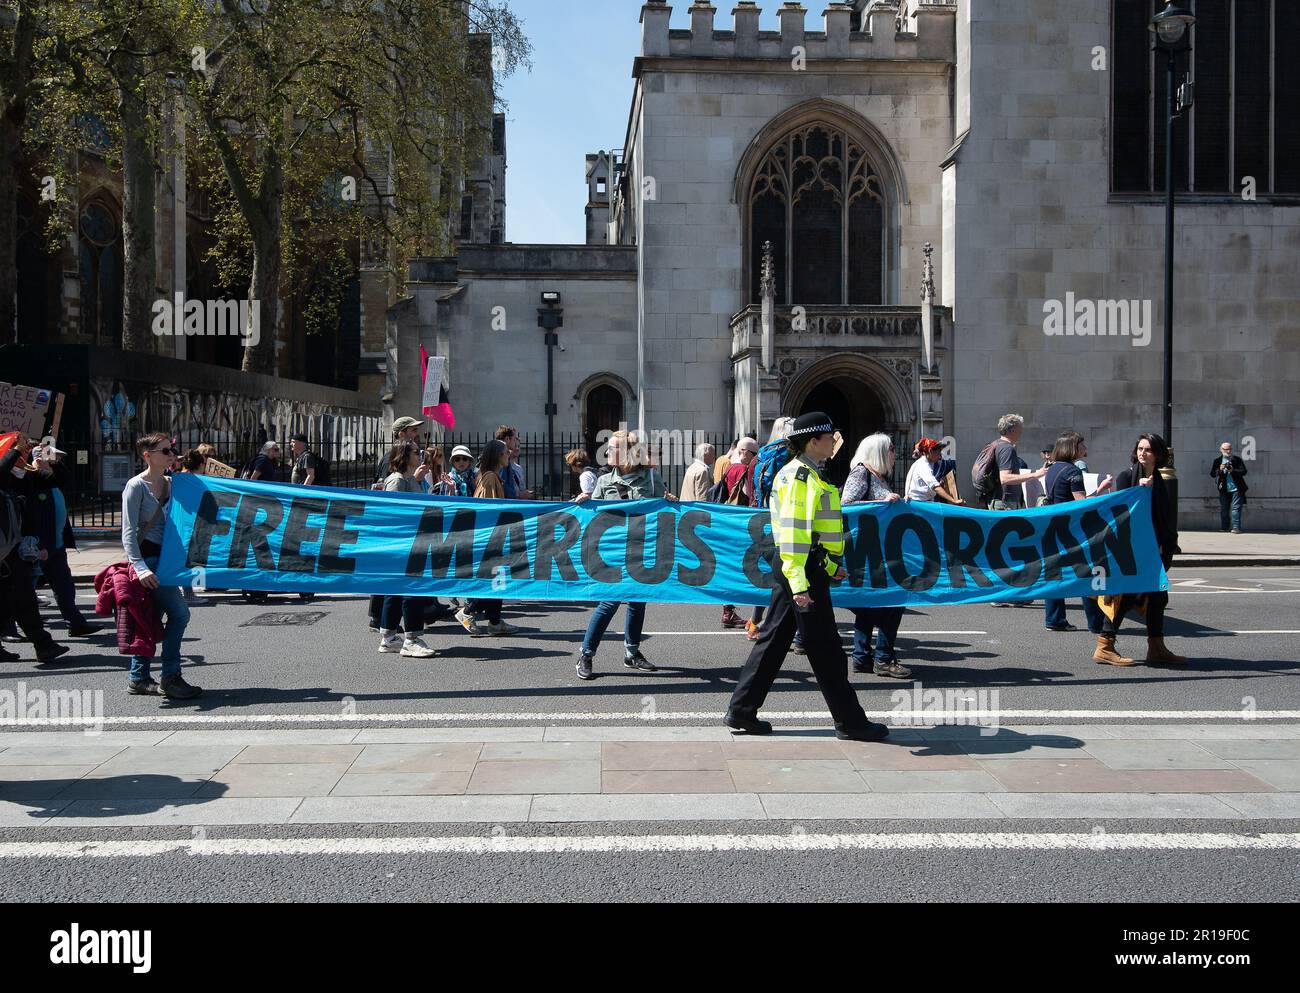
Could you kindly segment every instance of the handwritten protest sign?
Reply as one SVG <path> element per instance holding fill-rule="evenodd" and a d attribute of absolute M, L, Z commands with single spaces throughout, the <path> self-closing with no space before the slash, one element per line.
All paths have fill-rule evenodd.
<path fill-rule="evenodd" d="M 0 382 L 0 433 L 19 431 L 39 440 L 46 433 L 47 421 L 56 407 L 61 412 L 62 394 L 57 396 L 49 390 Z"/>

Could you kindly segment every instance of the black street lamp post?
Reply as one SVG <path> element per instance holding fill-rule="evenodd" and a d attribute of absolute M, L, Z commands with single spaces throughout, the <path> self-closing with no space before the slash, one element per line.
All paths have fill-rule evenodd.
<path fill-rule="evenodd" d="M 557 410 L 554 393 L 554 350 L 559 341 L 557 330 L 563 325 L 563 309 L 560 305 L 560 293 L 553 291 L 544 291 L 541 295 L 543 306 L 538 308 L 538 326 L 544 329 L 547 349 L 547 375 L 548 387 L 546 408 L 547 428 L 546 467 L 544 477 L 544 495 L 551 498 L 558 496 L 554 454 L 554 420 Z"/>
<path fill-rule="evenodd" d="M 1149 29 L 1154 36 L 1154 50 L 1166 54 L 1165 231 L 1163 395 L 1163 437 L 1170 450 L 1168 465 L 1162 473 L 1168 483 L 1175 516 L 1177 505 L 1177 479 L 1174 467 L 1172 426 L 1173 384 L 1173 271 L 1175 198 L 1174 187 L 1174 122 L 1177 115 L 1191 106 L 1191 84 L 1187 83 L 1175 96 L 1175 75 L 1177 55 L 1191 49 L 1189 29 L 1195 24 L 1195 18 L 1190 12 L 1171 1 L 1150 20 Z"/>

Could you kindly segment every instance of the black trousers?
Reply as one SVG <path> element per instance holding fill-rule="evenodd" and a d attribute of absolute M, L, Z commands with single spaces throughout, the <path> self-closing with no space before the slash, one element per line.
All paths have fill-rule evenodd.
<path fill-rule="evenodd" d="M 860 727 L 868 722 L 848 677 L 848 661 L 839 636 L 830 597 L 830 581 L 824 566 L 810 559 L 806 572 L 812 604 L 806 609 L 797 609 L 787 581 L 776 562 L 772 571 L 779 585 L 774 591 L 764 624 L 740 675 L 727 712 L 736 718 L 754 718 L 762 706 L 798 632 L 817 681 L 837 728 Z"/>
<path fill-rule="evenodd" d="M 15 549 L 0 565 L 0 629 L 6 626 L 12 621 L 16 621 L 18 626 L 29 641 L 39 648 L 51 643 L 53 639 L 44 626 L 36 599 L 31 566 L 20 558 Z"/>
<path fill-rule="evenodd" d="M 66 549 L 53 549 L 48 552 L 48 559 L 41 563 L 41 569 L 55 598 L 60 614 L 72 629 L 84 627 L 89 623 L 77 606 L 75 582 L 71 574 Z"/>
<path fill-rule="evenodd" d="M 1164 633 L 1164 616 L 1169 600 L 1168 592 L 1158 591 L 1146 594 L 1147 607 L 1145 616 L 1148 638 L 1162 638 Z M 1134 606 L 1141 594 L 1127 594 L 1121 596 L 1113 621 L 1108 618 L 1103 618 L 1102 634 L 1115 636 L 1125 617 Z"/>

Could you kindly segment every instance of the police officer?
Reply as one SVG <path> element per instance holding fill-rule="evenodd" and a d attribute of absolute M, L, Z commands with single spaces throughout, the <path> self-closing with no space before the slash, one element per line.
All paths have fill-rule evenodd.
<path fill-rule="evenodd" d="M 767 620 L 741 672 L 723 723 L 732 729 L 751 734 L 770 734 L 772 725 L 756 717 L 798 631 L 815 676 L 834 720 L 837 738 L 874 742 L 888 736 L 888 728 L 868 720 L 847 677 L 848 663 L 840 639 L 830 598 L 831 581 L 846 577 L 840 561 L 846 544 L 837 488 L 824 480 L 818 467 L 831 457 L 835 448 L 834 427 L 828 414 L 813 411 L 796 418 L 786 441 L 793 458 L 775 477 L 770 508 L 777 553 L 773 560 L 773 575 L 777 583 Z"/>

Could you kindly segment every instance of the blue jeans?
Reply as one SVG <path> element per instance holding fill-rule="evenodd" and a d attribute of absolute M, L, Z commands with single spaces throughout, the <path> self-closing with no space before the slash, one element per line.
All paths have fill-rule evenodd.
<path fill-rule="evenodd" d="M 1067 619 L 1064 599 L 1046 599 L 1045 604 L 1045 625 L 1049 628 L 1058 628 L 1067 623 Z M 1101 633 L 1104 616 L 1093 597 L 1082 597 L 1084 613 L 1087 625 L 1089 631 L 1095 634 Z"/>
<path fill-rule="evenodd" d="M 872 659 L 871 637 L 874 627 L 876 635 L 874 654 L 874 661 L 884 664 L 895 660 L 895 639 L 905 610 L 900 607 L 854 609 L 854 633 L 852 657 L 854 662 L 863 663 Z"/>
<path fill-rule="evenodd" d="M 620 605 L 619 601 L 604 601 L 599 603 L 593 612 L 582 645 L 582 653 L 594 655 L 601 639 Z M 629 602 L 626 609 L 624 631 L 624 644 L 626 653 L 632 653 L 638 650 L 646 611 L 646 602 Z"/>
<path fill-rule="evenodd" d="M 1226 531 L 1230 529 L 1240 530 L 1242 512 L 1244 504 L 1244 495 L 1239 491 L 1229 493 L 1226 489 L 1219 492 L 1221 529 Z"/>
<path fill-rule="evenodd" d="M 155 607 L 164 618 L 164 636 L 161 646 L 161 674 L 164 679 L 181 674 L 181 661 L 180 650 L 184 634 L 190 618 L 190 612 L 179 587 L 162 585 L 151 592 Z M 133 681 L 149 678 L 151 659 L 133 656 L 130 663 L 129 678 Z M 146 559 L 145 563 L 149 569 L 156 572 L 158 563 L 156 559 Z"/>

